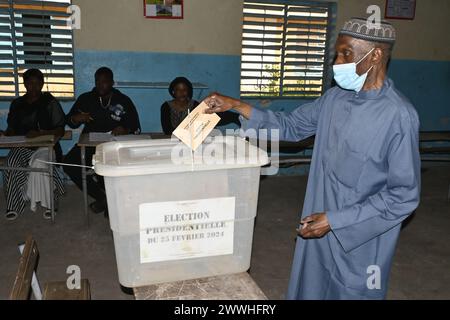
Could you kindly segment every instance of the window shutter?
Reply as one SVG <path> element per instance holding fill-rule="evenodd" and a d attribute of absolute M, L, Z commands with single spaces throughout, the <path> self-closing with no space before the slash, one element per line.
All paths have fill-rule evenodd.
<path fill-rule="evenodd" d="M 327 55 L 330 33 L 330 5 L 325 2 L 310 3 L 301 5 L 258 3 L 244 2 L 244 8 L 241 74 L 241 97 L 318 97 L 323 93 L 326 82 L 326 77 L 325 73 L 329 63 Z"/>
<path fill-rule="evenodd" d="M 73 34 L 71 27 L 67 25 L 67 19 L 71 16 L 66 12 L 71 0 L 46 1 L 28 0 L 0 0 L 0 98 L 13 98 L 25 93 L 22 76 L 25 71 L 32 68 L 40 69 L 44 73 L 45 79 L 44 91 L 49 91 L 55 96 L 61 98 L 74 98 Z"/>

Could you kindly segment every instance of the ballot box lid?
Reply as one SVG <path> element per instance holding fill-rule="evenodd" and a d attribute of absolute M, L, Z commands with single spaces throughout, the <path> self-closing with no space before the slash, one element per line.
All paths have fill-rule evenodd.
<path fill-rule="evenodd" d="M 93 161 L 95 171 L 98 175 L 113 177 L 146 175 L 153 174 L 162 174 L 180 172 L 233 169 L 259 167 L 268 164 L 269 160 L 267 153 L 239 136 L 215 136 L 209 138 L 194 152 L 183 143 L 176 139 L 165 139 L 132 141 L 110 142 L 97 146 Z"/>

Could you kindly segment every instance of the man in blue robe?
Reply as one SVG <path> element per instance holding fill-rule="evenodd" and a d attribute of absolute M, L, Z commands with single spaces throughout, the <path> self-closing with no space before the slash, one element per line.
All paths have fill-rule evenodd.
<path fill-rule="evenodd" d="M 378 27 L 370 28 L 365 19 L 353 18 L 345 24 L 337 39 L 334 76 L 338 86 L 329 89 L 322 97 L 287 114 L 261 110 L 253 107 L 242 101 L 214 93 L 205 100 L 210 107 L 207 112 L 222 112 L 233 109 L 240 113 L 244 129 L 279 129 L 280 140 L 299 141 L 315 134 L 315 141 L 307 188 L 287 296 L 288 299 L 384 299 L 387 293 L 389 273 L 402 222 L 418 207 L 420 194 L 420 162 L 418 137 L 419 121 L 414 107 L 395 87 L 393 81 L 387 77 L 387 66 L 395 39 L 395 28 L 384 20 Z"/>

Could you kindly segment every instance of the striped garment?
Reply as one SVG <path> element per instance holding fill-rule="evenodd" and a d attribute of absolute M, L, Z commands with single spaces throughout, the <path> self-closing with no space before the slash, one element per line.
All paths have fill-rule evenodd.
<path fill-rule="evenodd" d="M 27 191 L 29 172 L 23 171 L 4 170 L 3 172 L 4 188 L 6 197 L 7 209 L 6 213 L 13 211 L 18 214 L 22 214 L 25 208 L 26 202 L 28 202 Z M 11 167 L 28 167 L 31 159 L 36 150 L 25 148 L 13 148 L 9 153 L 6 160 L 6 166 Z M 60 195 L 64 195 L 65 191 L 62 179 L 57 169 L 53 171 L 54 173 L 55 199 L 55 203 Z"/>

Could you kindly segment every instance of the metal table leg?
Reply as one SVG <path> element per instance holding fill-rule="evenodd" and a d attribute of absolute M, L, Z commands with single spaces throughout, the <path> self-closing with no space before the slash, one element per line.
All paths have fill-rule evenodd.
<path fill-rule="evenodd" d="M 450 183 L 449 186 L 447 199 L 450 203 Z"/>
<path fill-rule="evenodd" d="M 84 212 L 86 220 L 87 225 L 89 226 L 89 216 L 88 212 L 87 185 L 86 175 L 87 175 L 86 165 L 86 161 L 85 156 L 86 156 L 85 152 L 86 152 L 85 146 L 81 146 L 81 155 L 82 175 L 82 182 L 83 192 L 84 208 Z"/>
<path fill-rule="evenodd" d="M 51 211 L 51 219 L 52 223 L 55 223 L 55 194 L 54 177 L 54 173 L 53 164 L 49 164 L 49 168 L 50 186 L 50 191 L 51 197 L 50 201 Z M 53 162 L 53 147 L 48 147 L 49 153 L 49 162 Z"/>

